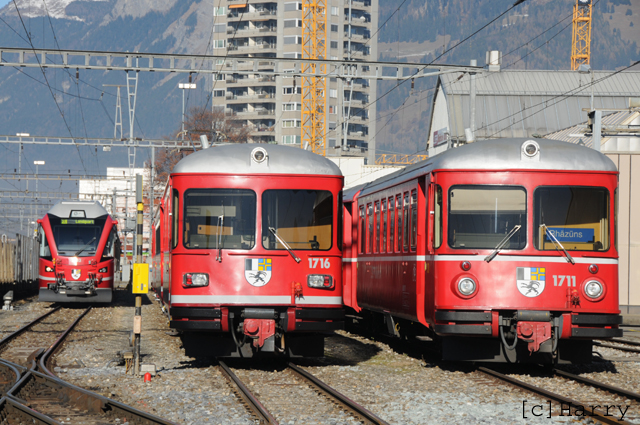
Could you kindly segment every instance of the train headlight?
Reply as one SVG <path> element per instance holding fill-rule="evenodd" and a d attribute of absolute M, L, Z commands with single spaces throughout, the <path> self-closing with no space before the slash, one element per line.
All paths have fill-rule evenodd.
<path fill-rule="evenodd" d="M 209 280 L 208 274 L 204 273 L 187 273 L 184 275 L 183 286 L 186 287 L 199 287 L 208 286 Z"/>
<path fill-rule="evenodd" d="M 99 268 L 99 273 L 107 273 L 107 269 L 108 271 L 107 267 L 105 267 L 100 269 Z"/>
<path fill-rule="evenodd" d="M 266 160 L 268 156 L 267 152 L 264 148 L 260 147 L 259 147 L 252 150 L 251 155 L 252 160 L 257 163 L 260 163 Z"/>
<path fill-rule="evenodd" d="M 46 272 L 52 272 L 55 270 L 52 267 L 48 266 L 46 266 L 45 269 Z"/>
<path fill-rule="evenodd" d="M 476 282 L 472 279 L 468 277 L 466 277 L 461 279 L 458 283 L 458 291 L 464 296 L 469 296 L 476 292 L 477 286 Z"/>
<path fill-rule="evenodd" d="M 593 280 L 587 282 L 584 287 L 584 292 L 587 297 L 591 299 L 597 299 L 602 296 L 604 292 L 604 288 L 603 284 L 598 281 Z"/>
<path fill-rule="evenodd" d="M 308 287 L 312 288 L 329 289 L 333 289 L 334 283 L 332 276 L 328 275 L 308 275 L 307 281 Z"/>
<path fill-rule="evenodd" d="M 525 142 L 524 142 L 522 146 L 522 150 L 525 155 L 530 158 L 535 156 L 539 153 L 540 149 L 539 145 L 534 141 L 533 140 L 529 140 Z"/>

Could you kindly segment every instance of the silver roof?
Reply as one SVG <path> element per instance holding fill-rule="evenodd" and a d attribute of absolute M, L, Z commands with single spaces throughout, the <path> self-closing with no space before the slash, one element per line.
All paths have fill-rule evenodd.
<path fill-rule="evenodd" d="M 390 185 L 394 185 L 432 171 L 449 169 L 472 170 L 512 170 L 516 169 L 543 170 L 607 171 L 612 172 L 618 172 L 614 162 L 601 153 L 589 148 L 566 142 L 548 139 L 506 138 L 479 141 L 446 151 L 370 183 L 362 190 L 361 195 L 374 192 Z M 532 160 L 522 154 L 522 145 L 529 140 L 533 140 L 540 146 L 539 160 Z"/>
<path fill-rule="evenodd" d="M 544 135 L 564 129 L 586 121 L 587 113 L 583 108 L 590 108 L 591 86 L 591 74 L 582 74 L 576 71 L 547 71 L 504 70 L 497 72 L 487 72 L 476 75 L 476 139 L 507 137 L 531 137 L 535 134 Z M 619 109 L 628 108 L 628 97 L 640 97 L 640 71 L 620 72 L 594 71 L 593 76 L 594 107 L 598 109 Z M 446 96 L 450 136 L 454 139 L 465 139 L 464 129 L 469 127 L 469 106 L 470 76 L 466 73 L 459 81 L 460 73 L 442 74 L 438 81 L 437 90 L 443 90 Z M 432 119 L 436 107 L 441 108 L 446 107 L 436 102 L 437 96 L 434 96 L 434 105 L 432 109 Z M 440 128 L 431 128 L 429 135 Z"/>
<path fill-rule="evenodd" d="M 109 214 L 105 208 L 97 201 L 60 201 L 53 206 L 47 213 L 62 218 L 69 218 L 72 210 L 84 210 L 87 218 L 98 218 Z"/>
<path fill-rule="evenodd" d="M 209 173 L 232 174 L 313 174 L 342 176 L 340 169 L 331 161 L 317 154 L 295 147 L 267 144 L 225 144 L 223 145 L 215 145 L 207 149 L 198 151 L 183 159 L 174 166 L 172 174 L 181 173 Z M 260 163 L 253 161 L 251 155 L 255 149 L 264 149 L 267 153 L 267 159 Z"/>

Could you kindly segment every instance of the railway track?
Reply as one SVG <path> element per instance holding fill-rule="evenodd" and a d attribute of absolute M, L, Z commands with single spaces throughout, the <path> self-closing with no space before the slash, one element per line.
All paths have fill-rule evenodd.
<path fill-rule="evenodd" d="M 218 360 L 220 369 L 225 377 L 231 382 L 235 392 L 243 401 L 245 405 L 259 423 L 276 425 L 281 422 L 288 423 L 288 411 L 295 411 L 302 422 L 320 423 L 327 422 L 377 424 L 382 425 L 388 423 L 321 381 L 305 370 L 291 363 L 279 371 L 270 372 L 258 370 L 236 368 L 235 373 L 225 362 Z M 304 400 L 304 414 L 309 416 L 300 416 L 300 400 Z"/>
<path fill-rule="evenodd" d="M 88 312 L 90 308 L 85 310 L 79 315 L 74 310 L 56 309 L 36 319 L 0 341 L 0 349 L 3 357 L 0 361 L 0 386 L 2 393 L 0 400 L 0 423 L 17 423 L 53 424 L 70 423 L 79 425 L 125 423 L 146 424 L 172 424 L 171 422 L 70 384 L 56 377 L 49 369 L 52 356 L 61 346 L 65 338 Z"/>
<path fill-rule="evenodd" d="M 486 375 L 519 388 L 536 394 L 548 399 L 547 404 L 537 404 L 531 401 L 527 406 L 527 400 L 523 400 L 523 419 L 539 416 L 549 417 L 554 416 L 590 417 L 595 420 L 608 424 L 624 424 L 637 423 L 640 417 L 637 404 L 633 405 L 630 401 L 640 401 L 640 394 L 612 385 L 579 376 L 557 369 L 552 369 L 553 375 L 544 377 L 544 385 L 534 384 L 525 379 L 518 379 L 486 367 L 478 367 L 478 371 Z M 586 401 L 577 400 L 566 394 L 582 392 L 581 398 Z M 576 388 L 579 385 L 588 387 L 588 391 L 582 391 Z M 557 392 L 552 391 L 548 388 L 554 388 Z M 553 381 L 559 377 L 558 383 Z"/>
<path fill-rule="evenodd" d="M 640 342 L 636 340 L 632 340 L 620 338 L 614 338 L 604 341 L 594 341 L 593 344 L 599 347 L 609 348 L 622 351 L 636 353 L 640 353 Z"/>

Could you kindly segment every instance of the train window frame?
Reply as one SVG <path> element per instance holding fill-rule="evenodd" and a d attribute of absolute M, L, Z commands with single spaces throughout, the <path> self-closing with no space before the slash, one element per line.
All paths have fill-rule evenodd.
<path fill-rule="evenodd" d="M 282 251 L 287 249 L 270 230 L 272 226 L 279 237 L 294 251 L 320 251 L 327 252 L 334 248 L 335 239 L 334 227 L 336 223 L 335 213 L 338 203 L 336 199 L 337 194 L 329 190 L 322 189 L 295 188 L 267 189 L 262 192 L 260 208 L 262 248 L 269 251 Z M 281 215 L 278 211 L 285 211 Z M 299 240 L 294 240 L 295 235 Z"/>
<path fill-rule="evenodd" d="M 402 194 L 398 194 L 395 199 L 396 203 L 396 229 L 397 233 L 396 235 L 395 252 L 397 253 L 402 252 L 402 240 L 403 222 L 402 199 Z"/>
<path fill-rule="evenodd" d="M 366 250 L 366 219 L 365 206 L 360 204 L 359 211 L 360 228 L 359 241 L 359 253 L 364 254 Z"/>
<path fill-rule="evenodd" d="M 605 253 L 611 249 L 611 194 L 608 188 L 601 186 L 557 185 L 544 185 L 535 188 L 533 196 L 533 226 L 534 231 L 533 238 L 533 244 L 536 251 L 545 252 L 557 250 L 556 245 L 547 238 L 540 237 L 544 231 L 541 226 L 543 224 L 549 229 L 561 227 L 565 230 L 569 225 L 572 231 L 578 229 L 589 229 L 593 231 L 593 242 L 587 241 L 571 241 L 564 239 L 556 234 L 557 240 L 567 251 L 582 252 L 592 252 Z M 581 208 L 580 199 L 574 204 L 573 200 L 573 193 L 564 215 L 556 217 L 562 219 L 562 224 L 541 223 L 549 220 L 550 211 L 547 211 L 547 219 L 543 220 L 544 211 L 538 211 L 542 206 L 538 204 L 541 191 L 547 189 L 566 189 L 586 191 L 599 191 L 604 197 L 600 212 L 601 217 L 597 221 L 585 221 L 586 217 L 585 211 L 594 211 L 594 208 Z M 593 198 L 582 197 L 582 204 L 593 205 Z M 557 209 L 562 208 L 557 201 L 552 203 Z M 570 222 L 570 215 L 573 220 L 579 219 L 579 223 Z M 583 238 L 589 236 L 583 236 L 583 232 L 576 232 Z M 597 248 L 597 244 L 603 245 L 601 249 Z M 562 197 L 563 201 L 567 199 L 566 195 Z M 598 221 L 600 225 L 599 230 L 597 225 Z M 592 229 L 589 224 L 595 225 Z M 541 240 L 544 241 L 541 248 Z M 572 238 L 574 236 L 566 236 Z"/>
<path fill-rule="evenodd" d="M 412 189 L 410 197 L 410 209 L 411 223 L 410 227 L 411 231 L 410 240 L 410 251 L 415 252 L 417 248 L 417 208 L 418 200 L 417 189 Z"/>
<path fill-rule="evenodd" d="M 171 245 L 172 249 L 176 249 L 178 245 L 179 225 L 179 193 L 177 189 L 172 189 L 172 207 L 171 211 L 172 219 L 171 221 L 172 225 L 171 229 L 172 241 Z"/>
<path fill-rule="evenodd" d="M 51 251 L 50 245 L 47 238 L 46 233 L 42 225 L 40 223 L 38 226 L 38 233 L 40 237 L 39 246 L 39 257 L 48 260 L 53 260 L 53 257 Z"/>
<path fill-rule="evenodd" d="M 489 238 L 485 236 L 481 239 L 488 242 L 486 246 L 466 246 L 466 244 L 459 246 L 455 246 L 456 234 L 453 228 L 452 207 L 453 202 L 451 200 L 454 190 L 463 189 L 499 190 L 503 191 L 510 190 L 517 190 L 522 192 L 523 196 L 524 213 L 521 213 L 520 228 L 508 241 L 512 243 L 519 240 L 521 244 L 517 247 L 511 247 L 507 243 L 503 248 L 504 251 L 521 251 L 527 248 L 528 244 L 528 218 L 529 214 L 528 207 L 528 191 L 524 186 L 516 185 L 466 184 L 454 185 L 448 188 L 447 217 L 447 244 L 449 248 L 457 250 L 493 250 L 495 247 L 515 225 L 506 223 L 507 228 L 505 234 L 499 233 L 491 233 L 495 236 L 490 243 Z M 451 234 L 453 230 L 453 239 Z M 481 233 L 476 234 L 481 236 Z M 454 242 L 452 245 L 452 238 Z"/>
<path fill-rule="evenodd" d="M 389 224 L 388 229 L 389 227 L 389 232 L 388 243 L 386 249 L 388 253 L 394 253 L 395 231 L 394 233 L 395 227 L 395 218 L 394 197 L 392 196 L 388 198 L 388 206 Z"/>
<path fill-rule="evenodd" d="M 182 246 L 188 250 L 198 249 L 217 250 L 215 249 L 249 251 L 254 249 L 256 245 L 257 223 L 257 214 L 258 208 L 256 192 L 252 189 L 246 188 L 191 188 L 186 190 L 183 195 L 184 203 L 182 213 L 183 235 Z M 193 204 L 188 200 L 191 195 L 195 201 L 197 196 L 221 197 L 228 197 L 238 204 L 206 205 Z M 196 208 L 203 208 L 212 210 L 222 208 L 220 212 L 224 218 L 220 221 L 217 215 L 194 215 L 189 212 L 190 207 L 194 212 Z M 205 219 L 205 224 L 199 224 L 194 229 L 190 229 L 189 219 L 195 219 L 199 217 L 214 217 L 211 222 Z M 245 198 L 252 198 L 253 204 L 253 211 L 247 213 L 244 209 L 248 207 L 242 204 Z M 198 245 L 192 241 L 197 235 L 201 240 Z M 220 228 L 225 229 L 220 231 L 219 240 L 223 244 L 219 246 L 217 236 Z"/>
<path fill-rule="evenodd" d="M 410 196 L 408 191 L 404 192 L 403 213 L 403 221 L 404 219 L 403 228 L 403 252 L 409 252 L 410 224 Z"/>
<path fill-rule="evenodd" d="M 388 221 L 387 206 L 387 201 L 385 197 L 381 201 L 381 222 L 382 220 L 381 229 L 381 238 L 380 253 L 385 253 L 387 245 L 387 232 L 388 230 L 387 225 Z"/>
<path fill-rule="evenodd" d="M 436 184 L 434 194 L 435 198 L 434 203 L 434 233 L 433 248 L 435 249 L 439 248 L 442 244 L 443 236 L 443 216 L 442 212 L 443 208 L 442 187 Z"/>
<path fill-rule="evenodd" d="M 337 214 L 336 212 L 337 222 L 337 244 L 340 251 L 344 250 L 343 249 L 343 240 L 344 228 L 343 230 L 344 222 L 343 213 L 344 209 L 343 198 L 343 192 L 342 190 L 338 192 Z"/>
<path fill-rule="evenodd" d="M 373 244 L 372 246 L 373 229 L 374 225 L 373 224 L 373 205 L 370 201 L 366 206 L 367 218 L 367 249 L 366 253 L 368 254 L 372 252 Z"/>
<path fill-rule="evenodd" d="M 374 201 L 374 218 L 373 247 L 373 253 L 378 253 L 380 244 L 379 242 L 380 228 L 380 205 L 379 201 Z"/>

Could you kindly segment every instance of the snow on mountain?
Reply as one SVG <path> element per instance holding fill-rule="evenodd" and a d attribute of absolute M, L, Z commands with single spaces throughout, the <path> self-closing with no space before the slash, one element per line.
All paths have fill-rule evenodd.
<path fill-rule="evenodd" d="M 15 5 L 12 1 L 3 8 L 0 14 L 5 15 L 17 15 L 16 4 L 20 14 L 24 18 L 32 18 L 41 17 L 49 15 L 53 19 L 65 19 L 79 21 L 85 21 L 80 17 L 66 14 L 67 6 L 78 0 L 15 0 Z M 82 2 L 106 2 L 110 0 L 82 0 Z"/>

